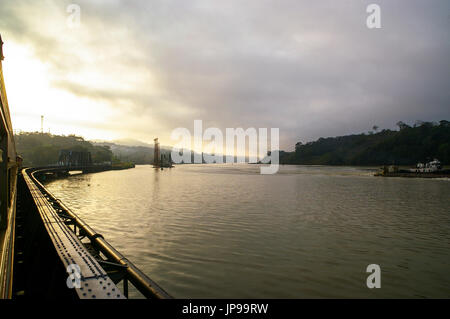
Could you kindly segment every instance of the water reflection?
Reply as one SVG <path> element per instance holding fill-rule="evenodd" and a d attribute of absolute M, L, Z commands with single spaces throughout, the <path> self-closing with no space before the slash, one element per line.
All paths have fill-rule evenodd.
<path fill-rule="evenodd" d="M 231 297 L 236 298 L 408 297 L 449 297 L 450 278 L 447 274 L 449 267 L 450 217 L 448 213 L 450 184 L 447 180 L 384 178 L 372 178 L 372 170 L 349 167 L 283 166 L 277 175 L 260 175 L 258 165 L 183 165 L 172 169 L 156 170 L 149 166 L 138 166 L 134 169 L 75 176 L 49 183 L 47 187 L 109 241 L 172 294 L 178 297 L 201 298 Z M 382 289 L 370 290 L 365 286 L 367 264 L 378 263 L 382 270 Z"/>

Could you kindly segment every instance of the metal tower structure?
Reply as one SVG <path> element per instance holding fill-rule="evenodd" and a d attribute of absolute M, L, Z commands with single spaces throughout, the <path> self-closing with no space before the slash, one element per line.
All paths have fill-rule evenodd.
<path fill-rule="evenodd" d="M 158 141 L 158 138 L 155 138 L 154 141 L 154 167 L 160 167 L 161 165 L 161 158 L 160 149 L 160 145 Z"/>

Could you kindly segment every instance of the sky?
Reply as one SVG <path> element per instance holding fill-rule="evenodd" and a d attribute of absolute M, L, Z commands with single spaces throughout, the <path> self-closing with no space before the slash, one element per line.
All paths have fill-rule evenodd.
<path fill-rule="evenodd" d="M 163 145 L 173 145 L 170 135 L 175 128 L 183 127 L 193 131 L 194 120 L 203 120 L 203 127 L 232 128 L 279 128 L 281 149 L 292 150 L 297 141 L 307 142 L 321 137 L 336 136 L 370 131 L 375 124 L 381 128 L 394 129 L 397 122 L 450 120 L 450 4 L 448 0 L 345 1 L 255 0 L 236 1 L 184 0 L 144 1 L 96 0 L 47 1 L 39 0 L 0 0 L 0 32 L 4 42 L 4 75 L 14 130 L 39 131 L 44 114 L 44 130 L 56 134 L 77 134 L 89 139 L 134 139 L 151 143 L 156 136 Z M 381 28 L 368 29 L 366 7 L 372 3 L 378 4 L 381 10 Z M 79 25 L 68 8 L 73 3 L 80 7 Z"/>

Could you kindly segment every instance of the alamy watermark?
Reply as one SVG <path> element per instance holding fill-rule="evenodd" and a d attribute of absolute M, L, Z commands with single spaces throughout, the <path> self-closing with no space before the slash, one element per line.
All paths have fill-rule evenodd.
<path fill-rule="evenodd" d="M 376 288 L 381 288 L 381 269 L 379 265 L 377 264 L 371 264 L 367 266 L 366 271 L 367 273 L 371 273 L 367 278 L 366 283 L 367 287 L 371 289 Z"/>
<path fill-rule="evenodd" d="M 66 23 L 69 29 L 72 29 L 79 28 L 81 23 L 81 7 L 77 4 L 69 4 L 66 8 L 66 12 L 69 14 L 67 18 Z"/>
<path fill-rule="evenodd" d="M 185 128 L 177 128 L 172 131 L 171 139 L 179 142 L 172 148 L 171 157 L 172 161 L 177 164 L 188 163 L 207 163 L 211 164 L 216 163 L 245 163 L 247 158 L 249 163 L 255 163 L 270 164 L 265 166 L 260 167 L 260 174 L 274 174 L 278 172 L 279 166 L 279 128 L 270 128 L 270 150 L 268 150 L 268 128 L 249 128 L 245 130 L 242 128 L 226 128 L 225 137 L 225 142 L 223 133 L 219 128 L 209 127 L 203 133 L 203 124 L 202 120 L 194 120 L 194 134 L 192 135 L 189 129 Z M 245 146 L 248 138 L 248 148 Z"/>
<path fill-rule="evenodd" d="M 76 264 L 71 264 L 67 266 L 66 270 L 69 275 L 66 280 L 66 283 L 67 287 L 71 289 L 76 288 L 80 288 L 81 286 L 81 271 L 80 267 Z"/>
<path fill-rule="evenodd" d="M 381 7 L 377 4 L 371 4 L 367 6 L 366 11 L 369 15 L 366 20 L 366 24 L 367 28 L 372 29 L 380 29 L 381 27 Z"/>

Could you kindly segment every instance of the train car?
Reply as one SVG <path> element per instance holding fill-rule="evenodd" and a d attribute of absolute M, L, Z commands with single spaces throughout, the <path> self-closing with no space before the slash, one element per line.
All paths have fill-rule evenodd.
<path fill-rule="evenodd" d="M 0 34 L 0 111 L 1 115 L 0 124 L 0 298 L 11 298 L 12 291 L 14 248 L 14 240 L 17 187 L 17 177 L 21 161 L 20 157 L 17 157 L 12 126 L 11 121 L 3 74 L 3 68 L 2 64 L 4 59 L 3 50 L 3 42 Z"/>

